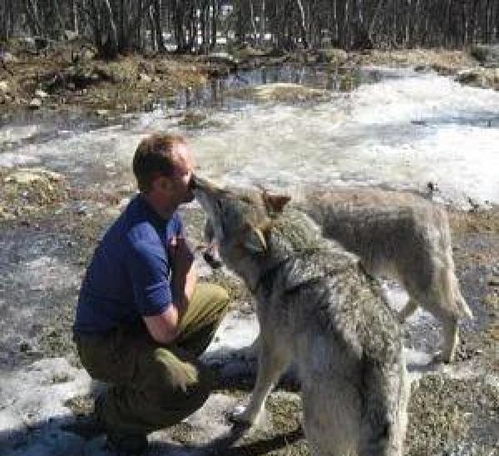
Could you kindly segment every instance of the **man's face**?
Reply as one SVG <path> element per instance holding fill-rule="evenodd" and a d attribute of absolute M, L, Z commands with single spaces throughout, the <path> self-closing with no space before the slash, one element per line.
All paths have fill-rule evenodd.
<path fill-rule="evenodd" d="M 189 202 L 193 200 L 194 196 L 193 192 L 190 186 L 190 182 L 194 171 L 195 162 L 191 148 L 188 144 L 177 144 L 175 147 L 176 164 L 173 176 L 169 177 L 159 177 L 152 186 L 157 190 L 164 200 L 166 205 L 170 205 L 177 206 L 183 203 Z"/>
<path fill-rule="evenodd" d="M 195 165 L 194 157 L 191 149 L 188 144 L 177 144 L 178 161 L 174 176 L 172 180 L 173 184 L 172 188 L 175 195 L 180 203 L 191 202 L 195 197 L 190 185 Z"/>

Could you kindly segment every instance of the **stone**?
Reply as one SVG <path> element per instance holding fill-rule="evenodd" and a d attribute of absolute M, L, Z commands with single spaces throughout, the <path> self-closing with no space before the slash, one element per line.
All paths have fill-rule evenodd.
<path fill-rule="evenodd" d="M 228 64 L 232 64 L 236 62 L 236 59 L 231 55 L 225 52 L 217 52 L 202 56 L 200 58 L 200 60 L 207 62 L 215 63 Z"/>
<path fill-rule="evenodd" d="M 16 57 L 12 54 L 8 52 L 4 52 L 2 56 L 2 60 L 6 63 L 14 63 L 18 61 L 18 58 Z"/>
<path fill-rule="evenodd" d="M 43 99 L 49 97 L 49 94 L 46 92 L 40 89 L 39 89 L 35 91 L 35 96 L 38 98 Z"/>
<path fill-rule="evenodd" d="M 7 81 L 0 81 L 0 92 L 6 94 L 4 93 L 8 93 L 10 89 L 9 84 Z"/>
<path fill-rule="evenodd" d="M 146 83 L 150 83 L 152 82 L 152 78 L 148 75 L 144 73 L 140 73 L 139 76 L 139 80 Z"/>
<path fill-rule="evenodd" d="M 69 41 L 72 41 L 78 38 L 78 36 L 79 36 L 77 32 L 70 30 L 64 30 L 63 34 L 65 39 Z"/>
<path fill-rule="evenodd" d="M 63 180 L 63 176 L 58 173 L 41 168 L 19 168 L 6 176 L 4 180 L 5 183 L 14 183 L 20 185 L 31 185 L 31 184 L 44 181 L 49 182 L 59 182 Z"/>
<path fill-rule="evenodd" d="M 34 98 L 30 101 L 29 106 L 29 108 L 35 110 L 41 108 L 42 104 L 42 100 L 39 98 Z"/>
<path fill-rule="evenodd" d="M 473 47 L 470 52 L 473 57 L 477 60 L 483 65 L 489 67 L 499 67 L 499 44 L 494 45 L 478 45 Z"/>
<path fill-rule="evenodd" d="M 459 72 L 454 79 L 462 84 L 469 85 L 474 87 L 487 88 L 493 88 L 499 91 L 499 68 L 474 68 L 468 69 Z"/>
<path fill-rule="evenodd" d="M 318 56 L 317 63 L 325 63 L 332 64 L 336 65 L 344 63 L 348 58 L 348 53 L 342 49 L 332 48 L 326 48 L 317 50 Z"/>

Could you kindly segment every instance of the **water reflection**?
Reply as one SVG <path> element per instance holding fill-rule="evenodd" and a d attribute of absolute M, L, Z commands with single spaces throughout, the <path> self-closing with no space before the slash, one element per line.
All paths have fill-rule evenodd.
<path fill-rule="evenodd" d="M 292 83 L 306 86 L 334 91 L 346 91 L 353 90 L 361 84 L 378 82 L 383 77 L 381 71 L 374 69 L 370 69 L 327 67 L 322 65 L 308 66 L 286 65 L 282 66 L 271 66 L 233 72 L 225 77 L 212 80 L 204 86 L 197 88 L 186 88 L 178 94 L 175 103 L 175 109 L 211 108 L 232 109 L 239 109 L 247 105 L 248 101 L 232 95 L 235 90 L 248 86 L 275 83 Z M 398 73 L 398 77 L 403 77 L 403 73 Z"/>

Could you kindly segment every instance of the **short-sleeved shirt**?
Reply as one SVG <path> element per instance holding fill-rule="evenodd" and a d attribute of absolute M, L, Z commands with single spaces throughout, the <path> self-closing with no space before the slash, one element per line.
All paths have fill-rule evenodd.
<path fill-rule="evenodd" d="M 168 255 L 168 246 L 174 236 L 183 236 L 183 224 L 179 214 L 175 212 L 170 219 L 166 220 L 160 217 L 149 205 L 140 193 L 128 205 L 126 209 L 107 231 L 95 251 L 80 290 L 74 327 L 75 333 L 104 333 L 124 324 L 132 324 L 144 316 L 160 315 L 172 302 L 172 294 L 170 284 L 170 267 Z"/>

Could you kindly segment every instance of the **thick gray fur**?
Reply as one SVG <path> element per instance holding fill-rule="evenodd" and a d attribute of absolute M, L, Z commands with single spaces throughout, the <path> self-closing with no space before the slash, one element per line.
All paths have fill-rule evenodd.
<path fill-rule="evenodd" d="M 406 410 L 409 394 L 400 327 L 396 317 L 385 301 L 377 282 L 365 273 L 356 256 L 347 252 L 338 244 L 323 238 L 316 224 L 302 212 L 288 209 L 278 216 L 269 210 L 261 193 L 243 193 L 219 189 L 214 185 L 198 179 L 195 194 L 209 216 L 223 261 L 243 279 L 257 300 L 257 312 L 260 325 L 259 366 L 256 384 L 249 404 L 236 419 L 254 424 L 263 409 L 266 398 L 281 374 L 292 361 L 296 364 L 301 383 L 304 415 L 304 427 L 313 455 L 346 456 L 398 456 L 402 454 L 407 419 Z"/>
<path fill-rule="evenodd" d="M 348 188 L 316 192 L 310 192 L 294 203 L 320 225 L 324 236 L 338 241 L 348 250 L 357 254 L 368 272 L 377 276 L 385 276 L 396 279 L 408 292 L 410 299 L 398 316 L 402 322 L 420 306 L 431 313 L 442 322 L 444 338 L 442 349 L 437 358 L 447 362 L 453 361 L 458 341 L 458 319 L 464 317 L 472 318 L 472 314 L 460 291 L 453 260 L 449 223 L 445 209 L 417 195 L 408 192 L 390 191 L 374 188 Z"/>

